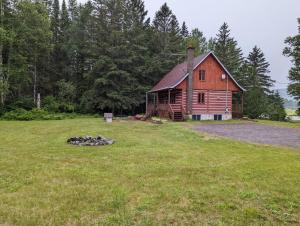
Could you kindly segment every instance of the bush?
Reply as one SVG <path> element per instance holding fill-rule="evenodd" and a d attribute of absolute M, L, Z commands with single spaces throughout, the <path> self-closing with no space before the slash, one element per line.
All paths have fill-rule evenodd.
<path fill-rule="evenodd" d="M 1 104 L 0 109 L 0 118 L 6 111 L 5 106 L 4 108 Z"/>
<path fill-rule="evenodd" d="M 59 106 L 59 110 L 60 112 L 73 113 L 75 110 L 75 106 L 73 104 L 69 103 L 60 103 Z"/>
<path fill-rule="evenodd" d="M 13 110 L 20 109 L 30 110 L 34 108 L 35 107 L 34 105 L 33 98 L 31 97 L 20 97 L 20 98 L 16 100 L 16 101 L 11 104 L 7 106 L 7 109 Z"/>
<path fill-rule="evenodd" d="M 43 108 L 48 111 L 51 112 L 59 112 L 72 113 L 75 111 L 75 107 L 74 104 L 60 101 L 54 97 L 52 96 L 47 96 L 43 101 Z"/>
<path fill-rule="evenodd" d="M 44 110 L 38 109 L 34 109 L 30 111 L 29 111 L 22 109 L 18 109 L 8 112 L 6 112 L 2 117 L 2 119 L 7 120 L 29 121 L 34 120 L 58 120 L 74 118 L 76 117 L 76 114 L 65 114 L 61 113 L 57 114 L 58 113 L 52 113 Z"/>
<path fill-rule="evenodd" d="M 59 103 L 56 99 L 55 97 L 51 96 L 46 96 L 42 102 L 42 105 L 45 110 L 51 112 L 59 112 Z"/>

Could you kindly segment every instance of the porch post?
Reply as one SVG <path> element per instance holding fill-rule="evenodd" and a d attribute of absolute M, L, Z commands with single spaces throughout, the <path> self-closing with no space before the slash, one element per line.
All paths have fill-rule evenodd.
<path fill-rule="evenodd" d="M 242 93 L 242 98 L 241 103 L 242 101 L 241 111 L 243 112 L 241 112 L 243 116 L 244 104 L 244 90 Z"/>
<path fill-rule="evenodd" d="M 170 104 L 170 88 L 168 91 L 168 104 Z"/>

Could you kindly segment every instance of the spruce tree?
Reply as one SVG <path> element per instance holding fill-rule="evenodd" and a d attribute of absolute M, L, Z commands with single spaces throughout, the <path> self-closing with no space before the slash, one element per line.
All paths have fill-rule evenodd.
<path fill-rule="evenodd" d="M 53 2 L 51 14 L 51 28 L 53 36 L 53 43 L 57 43 L 59 40 L 60 30 L 59 26 L 60 24 L 59 17 L 60 13 L 59 0 L 54 0 Z"/>
<path fill-rule="evenodd" d="M 171 26 L 172 16 L 173 14 L 171 10 L 168 6 L 167 3 L 166 3 L 162 5 L 159 11 L 156 12 L 153 22 L 153 24 L 156 30 L 160 32 L 165 33 L 171 32 Z"/>
<path fill-rule="evenodd" d="M 294 96 L 298 101 L 298 105 L 299 107 L 297 112 L 299 116 L 300 114 L 300 17 L 298 20 L 298 34 L 294 36 L 290 37 L 289 37 L 285 40 L 285 44 L 289 45 L 284 49 L 283 54 L 288 57 L 290 57 L 293 65 L 291 69 L 289 71 L 289 75 L 288 77 L 291 82 L 288 87 L 288 91 L 290 95 Z"/>
<path fill-rule="evenodd" d="M 13 62 L 17 68 L 20 67 L 20 62 L 16 61 L 23 58 L 23 62 L 26 64 L 23 71 L 19 71 L 19 76 L 22 76 L 23 83 L 25 90 L 32 86 L 33 100 L 36 101 L 37 92 L 43 92 L 44 90 L 43 82 L 42 82 L 45 78 L 44 69 L 47 65 L 48 61 L 47 60 L 48 55 L 51 49 L 51 39 L 50 22 L 48 19 L 48 13 L 46 8 L 43 4 L 39 3 L 33 3 L 26 1 L 20 2 L 17 6 L 18 18 L 17 16 L 15 27 L 16 38 L 17 40 L 15 44 L 14 53 L 15 61 Z M 24 81 L 28 81 L 25 84 Z"/>
<path fill-rule="evenodd" d="M 229 28 L 227 23 L 224 23 L 220 28 L 215 41 L 214 46 L 214 51 L 217 56 L 224 65 L 229 71 L 231 74 L 237 78 L 239 77 L 239 71 L 242 64 L 243 57 L 242 56 L 242 51 L 238 46 L 237 41 L 233 38 L 231 37 Z"/>
<path fill-rule="evenodd" d="M 152 45 L 151 50 L 154 54 L 151 60 L 149 71 L 151 71 L 153 82 L 154 83 L 158 82 L 164 74 L 168 72 L 174 66 L 184 60 L 185 48 L 182 43 L 183 39 L 180 33 L 180 28 L 176 17 L 166 3 L 156 12 L 153 22 L 153 26 L 154 32 L 152 35 Z"/>
<path fill-rule="evenodd" d="M 192 30 L 190 36 L 189 35 L 188 40 L 189 44 L 190 44 L 195 47 L 195 54 L 198 55 L 208 52 L 208 44 L 205 37 L 204 38 L 203 31 L 202 33 L 198 28 Z"/>
<path fill-rule="evenodd" d="M 256 87 L 260 88 L 267 94 L 271 93 L 270 89 L 273 85 L 275 81 L 271 79 L 270 75 L 269 74 L 269 68 L 270 64 L 266 61 L 264 54 L 261 50 L 261 49 L 256 46 L 252 50 L 246 60 L 246 64 L 248 69 L 247 80 L 246 89 L 250 89 L 254 87 Z"/>
<path fill-rule="evenodd" d="M 70 21 L 67 8 L 66 5 L 65 0 L 62 1 L 62 6 L 60 14 L 60 26 L 61 34 L 64 38 L 65 36 L 66 38 L 68 27 L 69 29 Z"/>
<path fill-rule="evenodd" d="M 75 0 L 69 0 L 68 7 L 69 15 L 72 21 L 74 21 L 78 16 L 79 11 L 78 8 L 77 1 Z"/>
<path fill-rule="evenodd" d="M 189 34 L 188 28 L 185 22 L 183 22 L 181 29 L 181 35 L 185 38 L 186 38 L 190 35 Z"/>

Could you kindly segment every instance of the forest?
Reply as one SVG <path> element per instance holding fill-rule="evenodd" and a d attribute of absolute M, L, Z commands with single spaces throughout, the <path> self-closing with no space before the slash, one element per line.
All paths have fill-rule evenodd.
<path fill-rule="evenodd" d="M 1 0 L 0 11 L 0 116 L 7 112 L 19 109 L 30 110 L 37 106 L 38 96 L 41 95 L 41 106 L 45 111 L 54 112 L 75 112 L 85 114 L 101 113 L 111 111 L 118 115 L 126 115 L 145 112 L 145 93 L 162 78 L 164 74 L 177 64 L 185 60 L 186 49 L 188 45 L 194 45 L 197 54 L 213 51 L 235 78 L 247 91 L 245 95 L 245 114 L 251 118 L 265 117 L 275 120 L 284 120 L 286 115 L 282 99 L 278 93 L 273 91 L 274 80 L 270 76 L 270 66 L 261 48 L 254 44 L 251 53 L 243 53 L 236 40 L 231 34 L 229 25 L 224 21 L 214 37 L 206 37 L 200 28 L 189 28 L 185 22 L 180 24 L 176 16 L 166 3 L 159 8 L 153 19 L 149 19 L 143 0 L 93 0 L 81 5 L 74 0 L 65 1 L 53 0 L 26 0 L 22 1 L 10 0 Z M 300 99 L 300 63 L 299 48 L 300 40 L 299 35 L 287 38 L 283 54 L 292 58 L 293 65 L 289 77 L 292 83 L 289 88 L 289 93 Z"/>

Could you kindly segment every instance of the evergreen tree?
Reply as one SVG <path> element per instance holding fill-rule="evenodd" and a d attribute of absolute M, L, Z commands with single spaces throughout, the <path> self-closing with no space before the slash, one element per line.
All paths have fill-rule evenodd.
<path fill-rule="evenodd" d="M 69 29 L 70 21 L 67 8 L 66 5 L 65 0 L 63 0 L 62 3 L 61 13 L 60 18 L 60 26 L 61 34 L 64 38 L 65 36 L 66 38 L 68 27 Z"/>
<path fill-rule="evenodd" d="M 117 0 L 105 2 L 101 1 L 96 1 L 96 16 L 95 20 L 97 29 L 90 30 L 89 34 L 95 34 L 93 40 L 96 44 L 95 48 L 91 49 L 89 60 L 91 63 L 91 70 L 87 73 L 87 77 L 91 86 L 89 90 L 85 92 L 81 101 L 81 106 L 85 109 L 90 108 L 96 111 L 110 110 L 116 113 L 122 113 L 122 111 L 130 112 L 144 102 L 144 94 L 146 90 L 142 85 L 145 80 L 143 75 L 146 55 L 145 29 L 148 29 L 145 20 L 146 13 L 143 1 L 137 0 Z M 103 17 L 105 14 L 105 20 Z"/>
<path fill-rule="evenodd" d="M 18 15 L 16 19 L 15 30 L 15 38 L 16 40 L 13 44 L 14 50 L 11 63 L 13 65 L 17 68 L 23 69 L 21 70 L 14 71 L 16 77 L 20 77 L 15 82 L 22 82 L 20 83 L 26 86 L 22 89 L 26 89 L 32 90 L 33 96 L 33 101 L 36 101 L 37 92 L 43 91 L 43 83 L 39 82 L 43 79 L 44 74 L 42 73 L 45 67 L 47 67 L 47 58 L 51 48 L 51 40 L 50 23 L 47 10 L 44 4 L 38 3 L 32 3 L 28 1 L 18 3 L 17 8 L 17 13 Z M 29 88 L 31 85 L 32 89 Z M 19 94 L 20 96 L 20 89 Z"/>
<path fill-rule="evenodd" d="M 78 16 L 78 8 L 77 1 L 75 0 L 69 0 L 68 8 L 69 14 L 70 17 L 73 22 Z"/>
<path fill-rule="evenodd" d="M 283 54 L 288 57 L 290 57 L 293 64 L 293 65 L 289 72 L 289 76 L 288 77 L 291 82 L 288 87 L 288 91 L 290 95 L 294 96 L 298 102 L 298 107 L 299 105 L 298 112 L 297 110 L 299 116 L 300 114 L 300 17 L 298 20 L 298 34 L 292 37 L 288 37 L 285 41 L 285 42 L 288 46 L 284 49 Z"/>
<path fill-rule="evenodd" d="M 183 39 L 180 33 L 180 28 L 176 17 L 166 3 L 165 3 L 155 15 L 153 22 L 153 26 L 154 32 L 152 35 L 153 39 L 152 40 L 151 51 L 153 51 L 153 56 L 151 60 L 150 67 L 148 70 L 152 75 L 157 75 L 154 77 L 152 77 L 154 83 L 158 82 L 164 74 L 177 64 L 183 60 L 186 47 L 182 45 Z"/>
<path fill-rule="evenodd" d="M 186 38 L 190 35 L 189 34 L 188 28 L 185 22 L 183 22 L 181 29 L 181 35 L 185 38 Z"/>
<path fill-rule="evenodd" d="M 286 116 L 282 98 L 280 97 L 278 92 L 274 93 L 269 89 L 273 86 L 274 82 L 269 75 L 269 64 L 266 60 L 262 51 L 256 45 L 250 53 L 241 69 L 241 73 L 245 75 L 240 82 L 247 90 L 245 97 L 245 112 L 249 117 L 254 118 L 264 117 L 269 118 L 273 120 L 284 120 Z"/>
<path fill-rule="evenodd" d="M 59 14 L 60 16 L 59 0 L 54 0 L 53 2 L 51 14 L 51 29 L 53 36 L 53 43 L 57 43 L 59 40 L 60 31 Z"/>
<path fill-rule="evenodd" d="M 173 14 L 171 10 L 168 6 L 167 3 L 166 3 L 161 6 L 160 10 L 156 12 L 153 22 L 153 24 L 156 30 L 163 33 L 167 33 L 171 32 L 172 28 L 172 26 Z"/>
<path fill-rule="evenodd" d="M 188 38 L 189 46 L 190 44 L 195 47 L 195 55 L 199 55 L 208 52 L 208 44 L 205 37 L 204 38 L 203 31 L 202 33 L 198 28 L 192 30 L 190 36 Z"/>
<path fill-rule="evenodd" d="M 250 89 L 254 87 L 256 87 L 260 88 L 267 94 L 271 93 L 270 89 L 273 85 L 275 81 L 270 78 L 269 73 L 269 68 L 270 64 L 266 61 L 264 54 L 257 46 L 255 46 L 252 51 L 247 58 L 246 63 L 248 70 L 247 80 L 246 89 Z"/>
<path fill-rule="evenodd" d="M 280 121 L 284 121 L 286 117 L 286 112 L 284 106 L 284 101 L 281 97 L 278 91 L 274 92 L 276 93 L 272 92 L 268 97 L 268 115 L 271 120 Z"/>
<path fill-rule="evenodd" d="M 254 87 L 251 89 L 246 91 L 248 92 L 245 93 L 244 106 L 244 114 L 246 115 L 250 118 L 259 118 L 264 116 L 267 117 L 268 107 L 268 101 L 267 97 L 262 89 L 258 87 Z"/>
<path fill-rule="evenodd" d="M 215 45 L 216 41 L 215 38 L 210 38 L 207 43 L 207 47 L 208 51 L 213 51 L 214 53 L 215 49 Z"/>
<path fill-rule="evenodd" d="M 7 95 L 9 91 L 9 65 L 10 57 L 12 49 L 12 45 L 11 45 L 14 36 L 11 24 L 13 20 L 13 12 L 12 7 L 13 3 L 11 1 L 7 0 L 1 0 L 0 5 L 0 107 L 4 107 L 5 100 Z"/>
<path fill-rule="evenodd" d="M 227 23 L 224 23 L 220 28 L 215 41 L 214 46 L 214 51 L 217 56 L 224 65 L 229 71 L 232 75 L 239 79 L 240 74 L 239 71 L 242 64 L 242 52 L 237 43 L 230 35 L 230 31 Z"/>

